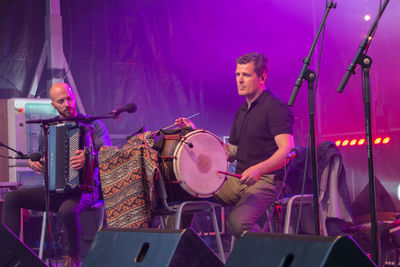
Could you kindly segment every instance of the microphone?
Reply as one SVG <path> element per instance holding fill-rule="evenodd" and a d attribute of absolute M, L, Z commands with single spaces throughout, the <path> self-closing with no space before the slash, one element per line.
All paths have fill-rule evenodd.
<path fill-rule="evenodd" d="M 30 157 L 31 161 L 40 161 L 42 157 L 41 153 L 37 152 L 35 152 L 31 154 Z"/>
<path fill-rule="evenodd" d="M 117 116 L 121 113 L 124 112 L 133 113 L 137 110 L 137 106 L 133 103 L 130 103 L 125 106 L 116 110 L 114 110 L 109 114 L 114 114 L 112 115 Z"/>
<path fill-rule="evenodd" d="M 289 161 L 294 159 L 296 156 L 300 155 L 300 151 L 301 152 L 299 148 L 297 147 L 293 147 L 287 156 L 287 160 L 289 160 Z"/>
<path fill-rule="evenodd" d="M 30 155 L 25 155 L 21 153 L 17 153 L 19 154 L 16 156 L 10 156 L 7 158 L 14 159 L 31 159 L 31 161 L 40 161 L 42 156 L 41 153 L 37 152 L 35 152 Z"/>

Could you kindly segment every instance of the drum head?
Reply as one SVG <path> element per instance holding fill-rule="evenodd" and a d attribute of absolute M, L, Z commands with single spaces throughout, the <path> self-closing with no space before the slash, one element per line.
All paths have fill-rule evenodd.
<path fill-rule="evenodd" d="M 227 171 L 227 162 L 225 149 L 219 139 L 212 133 L 202 130 L 196 130 L 185 135 L 177 146 L 174 154 L 177 158 L 174 162 L 174 171 L 177 179 L 184 190 L 193 196 L 203 198 L 209 197 L 215 195 L 217 191 L 221 188 L 225 180 L 224 176 L 217 175 L 217 171 Z"/>

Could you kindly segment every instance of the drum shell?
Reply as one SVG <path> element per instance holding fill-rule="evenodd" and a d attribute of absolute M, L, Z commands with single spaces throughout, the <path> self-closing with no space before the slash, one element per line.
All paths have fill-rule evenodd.
<path fill-rule="evenodd" d="M 163 146 L 161 154 L 162 159 L 164 166 L 165 173 L 163 178 L 166 191 L 168 197 L 168 201 L 185 201 L 195 199 L 195 197 L 187 193 L 180 185 L 176 179 L 173 166 L 173 161 L 174 157 L 173 154 L 182 136 L 181 134 L 175 134 L 171 135 L 165 135 L 164 137 Z"/>

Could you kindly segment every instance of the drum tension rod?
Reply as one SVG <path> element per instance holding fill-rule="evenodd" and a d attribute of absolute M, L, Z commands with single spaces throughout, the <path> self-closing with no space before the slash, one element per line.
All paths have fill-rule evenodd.
<path fill-rule="evenodd" d="M 185 141 L 187 138 L 186 136 L 181 136 L 181 138 L 180 142 L 182 142 L 189 146 L 189 148 L 193 148 L 193 143 Z"/>
<path fill-rule="evenodd" d="M 186 144 L 186 146 L 187 144 L 189 148 L 193 148 L 193 143 L 184 141 L 182 139 L 182 142 Z"/>

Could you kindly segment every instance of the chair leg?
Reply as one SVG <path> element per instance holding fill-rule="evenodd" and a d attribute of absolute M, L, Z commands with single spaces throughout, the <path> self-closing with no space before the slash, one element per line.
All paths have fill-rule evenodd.
<path fill-rule="evenodd" d="M 326 226 L 326 213 L 325 215 L 322 209 L 321 205 L 319 205 L 319 214 L 320 218 L 321 232 L 322 236 L 328 236 L 328 234 Z"/>
<path fill-rule="evenodd" d="M 286 206 L 286 211 L 284 227 L 283 233 L 287 234 L 289 233 L 290 221 L 291 223 L 292 208 L 293 202 L 295 199 L 293 196 L 288 202 Z"/>
<path fill-rule="evenodd" d="M 237 238 L 233 235 L 232 234 L 230 248 L 230 254 L 232 252 L 237 241 Z"/>
<path fill-rule="evenodd" d="M 296 195 L 292 197 L 291 197 L 287 204 L 286 205 L 286 213 L 285 217 L 284 228 L 283 233 L 288 234 L 289 234 L 289 231 L 292 214 L 292 209 L 295 202 L 300 199 L 303 198 L 302 202 L 303 201 L 302 205 L 307 204 L 311 201 L 313 200 L 313 195 L 303 195 L 303 197 L 300 195 Z M 301 216 L 300 212 L 299 215 L 300 216 Z"/>
<path fill-rule="evenodd" d="M 39 259 L 40 257 L 43 261 L 43 255 L 44 247 L 46 232 L 47 214 L 46 210 L 45 212 L 43 212 L 42 224 L 41 233 L 40 241 L 39 254 Z"/>
<path fill-rule="evenodd" d="M 166 229 L 165 217 L 162 215 L 160 217 L 160 221 L 161 229 Z"/>
<path fill-rule="evenodd" d="M 99 220 L 100 218 L 98 230 L 99 232 L 103 227 L 104 220 L 105 208 L 104 204 L 102 204 L 100 208 L 100 216 Z"/>
<path fill-rule="evenodd" d="M 181 221 L 183 206 L 183 205 L 177 210 L 175 224 L 175 228 L 176 230 L 180 229 Z"/>
<path fill-rule="evenodd" d="M 215 210 L 211 203 L 210 204 L 211 212 L 214 229 L 216 235 L 217 247 L 218 245 L 219 255 L 221 260 L 225 265 L 225 258 L 224 251 L 220 234 L 219 227 L 216 215 Z"/>
<path fill-rule="evenodd" d="M 21 208 L 20 211 L 21 216 L 20 217 L 20 229 L 19 238 L 23 243 L 24 241 L 24 233 L 23 235 L 24 231 L 24 209 Z"/>

